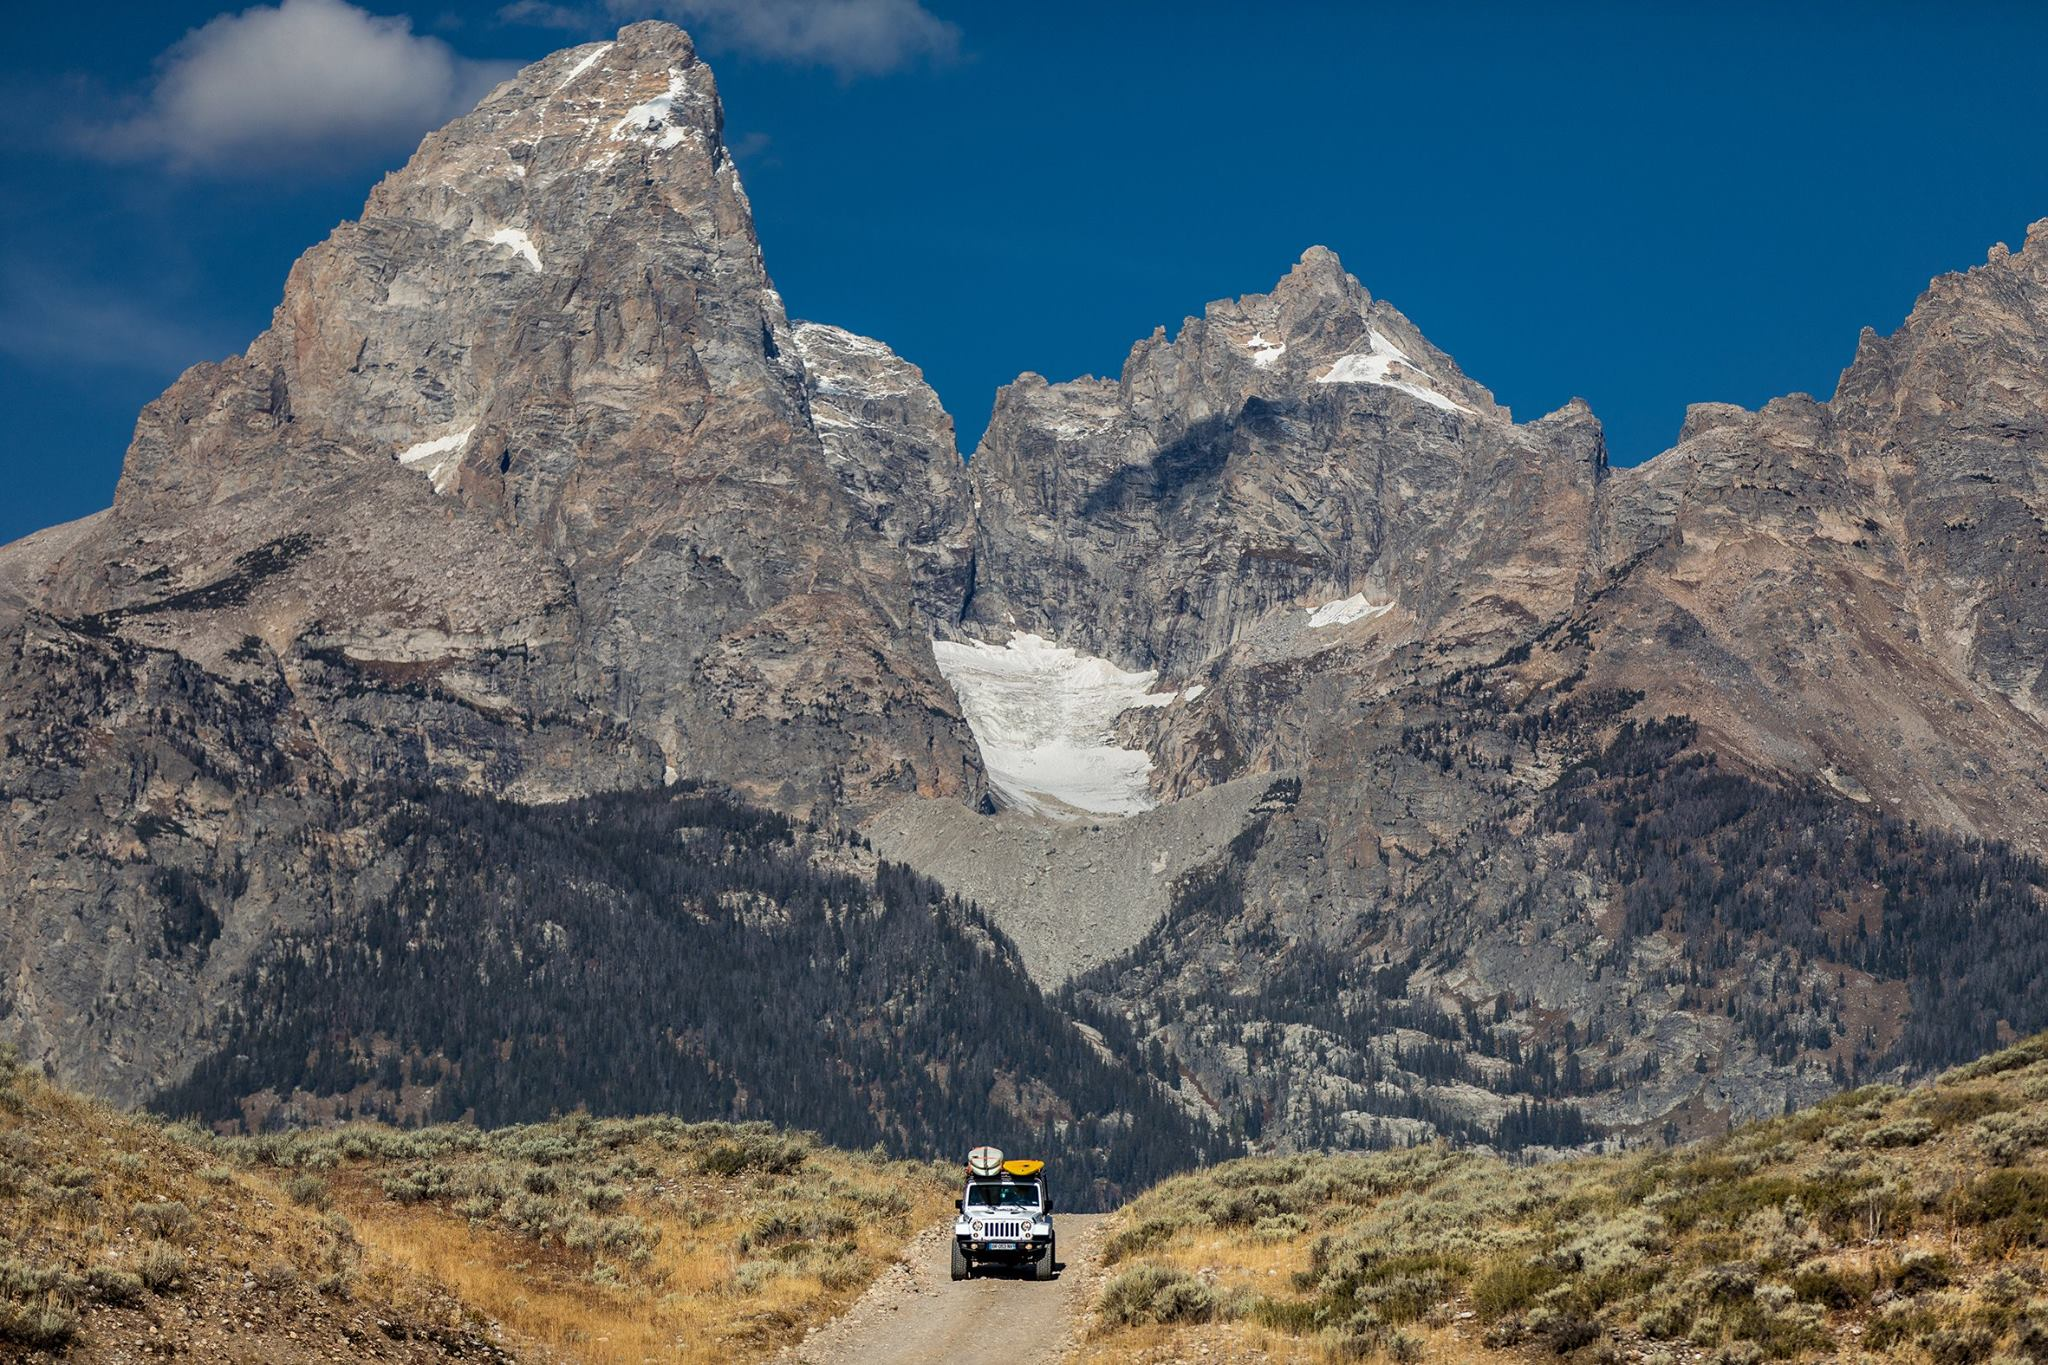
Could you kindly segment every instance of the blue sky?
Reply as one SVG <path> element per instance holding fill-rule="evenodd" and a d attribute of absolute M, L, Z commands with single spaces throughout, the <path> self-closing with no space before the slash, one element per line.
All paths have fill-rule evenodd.
<path fill-rule="evenodd" d="M 1669 445 L 1687 402 L 1829 392 L 1863 325 L 1893 329 L 1932 274 L 1970 266 L 2048 211 L 2048 102 L 2039 97 L 2048 5 L 1698 5 L 949 4 L 944 0 L 420 0 L 416 7 L 299 0 L 289 25 L 267 8 L 186 37 L 243 6 L 167 3 L 17 7 L 0 61 L 0 392 L 10 424 L 0 457 L 0 542 L 106 505 L 137 410 L 188 363 L 236 352 L 266 324 L 291 260 L 359 206 L 371 183 L 494 71 L 658 12 L 686 23 L 716 66 L 769 265 L 794 314 L 876 335 L 924 367 L 972 446 L 998 386 L 1028 368 L 1056 378 L 1116 372 L 1131 342 L 1219 297 L 1268 288 L 1309 243 L 1323 243 L 1525 419 L 1584 395 L 1607 425 L 1615 461 L 1631 464 Z"/>

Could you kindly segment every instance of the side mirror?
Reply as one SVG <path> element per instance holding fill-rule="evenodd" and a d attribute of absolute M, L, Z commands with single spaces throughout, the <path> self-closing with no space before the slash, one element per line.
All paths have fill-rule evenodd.
<path fill-rule="evenodd" d="M 964 1211 L 964 1200 L 960 1198 L 956 1198 L 954 1204 L 957 1211 Z"/>

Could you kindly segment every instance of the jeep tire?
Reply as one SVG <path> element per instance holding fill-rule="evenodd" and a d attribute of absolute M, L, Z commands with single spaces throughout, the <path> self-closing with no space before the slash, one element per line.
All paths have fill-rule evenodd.
<path fill-rule="evenodd" d="M 950 1270 L 952 1281 L 961 1281 L 970 1278 L 972 1272 L 970 1264 L 957 1239 L 952 1243 Z"/>
<path fill-rule="evenodd" d="M 1040 1281 L 1049 1281 L 1055 1279 L 1057 1274 L 1056 1253 L 1056 1243 L 1049 1240 L 1033 1267 L 1033 1279 Z"/>

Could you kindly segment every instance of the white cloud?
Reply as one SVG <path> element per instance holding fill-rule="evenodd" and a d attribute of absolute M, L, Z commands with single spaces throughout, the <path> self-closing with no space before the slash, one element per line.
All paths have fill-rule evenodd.
<path fill-rule="evenodd" d="M 878 74 L 924 61 L 947 61 L 958 54 L 960 34 L 957 26 L 928 12 L 918 0 L 652 0 L 609 0 L 614 13 L 623 16 L 654 11 L 685 25 L 709 46 L 760 58 L 828 68 L 846 76 Z"/>
<path fill-rule="evenodd" d="M 515 64 L 466 60 L 437 38 L 413 34 L 409 19 L 378 17 L 341 0 L 285 0 L 217 17 L 166 51 L 141 113 L 126 122 L 84 134 L 88 147 L 113 160 L 162 158 L 177 168 L 232 173 L 355 161 L 369 154 L 409 148 L 423 133 L 462 113 L 515 69 Z"/>

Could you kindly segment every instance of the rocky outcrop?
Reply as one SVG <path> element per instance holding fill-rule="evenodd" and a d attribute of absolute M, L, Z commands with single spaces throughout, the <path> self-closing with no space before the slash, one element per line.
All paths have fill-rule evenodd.
<path fill-rule="evenodd" d="M 717 778 L 790 804 L 860 805 L 878 793 L 974 794 L 973 753 L 913 622 L 912 573 L 901 546 L 943 538 L 929 505 L 949 492 L 935 455 L 951 438 L 928 390 L 882 347 L 839 333 L 814 376 L 763 267 L 746 197 L 723 142 L 716 84 L 682 33 L 646 23 L 530 67 L 440 133 L 373 192 L 364 212 L 295 265 L 272 326 L 242 357 L 193 369 L 143 415 L 111 513 L 46 570 L 43 609 L 56 618 L 93 618 L 153 644 L 256 636 L 290 673 L 321 651 L 339 668 L 402 669 L 526 722 L 560 713 L 614 725 L 650 766 Z M 836 476 L 839 411 L 822 402 L 857 348 L 868 368 L 920 391 L 862 421 L 907 424 L 897 446 L 863 452 L 882 481 L 898 457 L 930 488 L 916 528 L 877 515 L 873 490 Z M 398 767 L 372 742 L 341 765 L 363 777 Z M 578 790 L 587 784 L 536 765 L 531 790 Z"/>
<path fill-rule="evenodd" d="M 823 324 L 797 323 L 793 336 L 804 365 L 812 419 L 830 463 L 864 520 L 871 542 L 908 558 L 914 606 L 930 627 L 945 627 L 958 619 L 972 584 L 971 506 L 952 421 L 919 370 L 878 342 Z"/>

